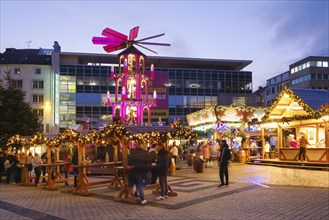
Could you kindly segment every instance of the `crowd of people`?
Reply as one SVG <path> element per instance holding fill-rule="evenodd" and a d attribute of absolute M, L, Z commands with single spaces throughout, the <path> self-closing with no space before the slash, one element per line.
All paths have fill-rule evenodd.
<path fill-rule="evenodd" d="M 7 156 L 5 152 L 0 152 L 0 167 L 1 181 L 4 180 L 9 184 L 13 184 L 20 183 L 21 181 L 21 177 L 22 169 L 25 165 L 27 167 L 28 177 L 31 178 L 31 183 L 33 178 L 35 179 L 34 184 L 35 186 L 39 186 L 39 182 L 41 174 L 42 169 L 41 166 L 44 162 L 41 158 L 37 152 L 34 157 L 30 151 L 27 156 L 23 154 L 19 155 L 14 152 L 10 152 Z"/>
<path fill-rule="evenodd" d="M 154 143 L 148 147 L 138 141 L 135 146 L 129 149 L 128 158 L 128 164 L 132 168 L 129 173 L 129 185 L 134 196 L 139 197 L 141 204 L 144 205 L 147 203 L 144 193 L 144 186 L 151 184 L 156 184 L 158 181 L 160 185 L 160 195 L 156 196 L 156 200 L 163 200 L 168 198 L 168 186 L 167 177 L 170 166 L 179 164 L 181 160 L 187 159 L 187 154 L 194 154 L 196 158 L 202 159 L 205 163 L 205 167 L 210 166 L 214 155 L 217 155 L 216 159 L 219 166 L 219 175 L 220 183 L 217 187 L 225 187 L 229 186 L 229 176 L 228 165 L 232 158 L 232 152 L 226 141 L 217 139 L 214 143 L 212 140 L 197 142 L 187 142 L 178 146 L 174 140 L 167 148 L 163 143 Z M 18 171 L 21 163 L 27 166 L 28 176 L 34 180 L 34 185 L 38 187 L 41 175 L 45 176 L 46 172 L 46 166 L 41 165 L 47 163 L 47 158 L 46 153 L 40 156 L 37 152 L 33 155 L 30 151 L 20 164 L 19 157 L 12 152 L 7 156 L 4 152 L 0 152 L 0 169 L 1 176 L 7 175 L 6 181 L 10 184 L 15 184 Z M 68 154 L 64 156 L 62 170 L 66 180 L 72 172 L 74 175 L 74 187 L 77 187 L 78 179 L 78 168 L 73 165 L 78 165 L 78 151 L 74 150 L 72 157 Z M 300 149 L 299 158 L 305 159 L 306 147 L 309 143 L 303 134 L 296 144 Z M 106 147 L 113 150 L 109 152 L 109 159 L 114 160 L 114 151 L 112 146 Z M 270 146 L 267 141 L 264 150 L 266 154 Z M 123 155 L 119 148 L 118 156 Z M 63 183 L 67 186 L 69 185 L 68 180 Z M 10 165 L 5 165 L 8 160 Z M 90 159 L 87 160 L 91 163 Z"/>
<path fill-rule="evenodd" d="M 47 154 L 46 152 L 41 155 L 35 151 L 34 155 L 30 150 L 26 155 L 22 153 L 11 152 L 7 154 L 1 150 L 0 155 L 0 172 L 1 182 L 5 182 L 11 184 L 21 183 L 22 179 L 23 169 L 25 166 L 27 169 L 27 175 L 30 180 L 31 185 L 38 186 L 40 185 L 40 179 L 42 175 L 42 182 L 45 183 L 46 181 L 47 167 L 43 165 L 47 163 Z M 54 161 L 54 153 L 51 153 L 53 163 Z M 54 178 L 53 174 L 51 178 Z"/>

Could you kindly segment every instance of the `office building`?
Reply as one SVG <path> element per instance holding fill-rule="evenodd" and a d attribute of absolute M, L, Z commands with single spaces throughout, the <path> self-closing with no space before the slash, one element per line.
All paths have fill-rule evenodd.
<path fill-rule="evenodd" d="M 329 90 L 329 69 L 328 65 L 329 61 L 329 57 L 314 56 L 310 56 L 289 65 L 289 71 L 282 73 L 267 80 L 265 87 L 261 87 L 256 91 L 254 93 L 257 100 L 257 105 L 265 106 L 269 106 L 273 104 L 273 102 L 284 86 L 291 88 L 292 90 L 299 89 L 322 90 Z"/>
<path fill-rule="evenodd" d="M 154 63 L 155 80 L 151 81 L 149 92 L 151 98 L 153 90 L 157 90 L 157 102 L 162 104 L 152 109 L 151 123 L 156 124 L 160 120 L 166 124 L 172 123 L 175 118 L 181 118 L 184 125 L 187 125 L 186 115 L 209 106 L 228 105 L 235 103 L 250 105 L 252 98 L 252 72 L 243 70 L 253 61 L 247 60 L 233 60 L 188 58 L 147 56 L 145 65 L 148 72 Z M 110 79 L 111 66 L 114 65 L 116 74 L 118 70 L 118 58 L 116 54 L 101 54 L 62 52 L 56 41 L 47 67 L 47 71 L 43 71 L 41 76 L 45 77 L 43 92 L 44 96 L 42 104 L 49 100 L 51 113 L 49 122 L 51 125 L 49 131 L 55 133 L 71 125 L 82 124 L 85 129 L 100 128 L 112 122 L 112 108 L 107 105 L 107 90 L 111 95 L 111 102 L 115 102 L 115 86 L 114 81 Z M 23 90 L 34 90 L 27 84 L 39 79 L 32 70 L 41 64 L 32 64 L 31 71 L 24 73 L 25 80 L 23 84 L 27 83 Z M 2 68 L 10 63 L 9 69 L 14 69 L 21 64 L 17 61 L 1 61 Z M 22 50 L 15 50 L 18 60 L 23 59 Z M 6 58 L 7 51 L 0 55 Z M 31 99 L 26 100 L 33 104 L 33 95 Z"/>

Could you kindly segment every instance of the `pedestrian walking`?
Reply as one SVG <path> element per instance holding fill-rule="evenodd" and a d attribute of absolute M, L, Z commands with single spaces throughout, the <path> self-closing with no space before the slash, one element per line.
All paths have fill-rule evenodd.
<path fill-rule="evenodd" d="M 229 181 L 228 164 L 231 157 L 231 153 L 228 145 L 227 144 L 226 140 L 220 140 L 220 144 L 221 148 L 220 147 L 219 165 L 219 175 L 221 183 L 218 187 L 229 186 Z M 224 180 L 224 175 L 225 177 L 225 183 Z"/>
<path fill-rule="evenodd" d="M 142 149 L 142 145 L 141 143 L 137 143 L 137 145 L 136 149 L 133 154 L 130 155 L 130 163 L 133 167 L 134 165 L 133 171 L 135 175 L 137 188 L 138 193 L 139 193 L 141 204 L 144 205 L 148 202 L 145 200 L 144 191 L 144 186 L 149 184 L 151 180 L 150 179 L 150 172 L 151 162 L 149 153 L 146 150 Z"/>

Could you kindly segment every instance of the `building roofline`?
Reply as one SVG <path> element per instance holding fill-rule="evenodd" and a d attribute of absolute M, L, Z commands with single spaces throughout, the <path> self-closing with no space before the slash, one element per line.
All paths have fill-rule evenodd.
<path fill-rule="evenodd" d="M 233 70 L 238 71 L 243 69 L 247 66 L 252 63 L 252 60 L 239 60 L 221 59 L 199 58 L 176 57 L 154 56 L 147 56 L 147 65 L 153 64 L 157 67 L 170 68 L 193 68 L 216 69 Z M 77 52 L 79 53 L 71 52 L 58 52 L 59 56 L 77 56 L 80 63 L 85 63 L 91 61 L 88 63 L 118 63 L 118 54 L 107 54 L 85 53 Z"/>
<path fill-rule="evenodd" d="M 289 65 L 289 69 L 291 69 L 291 67 L 294 67 L 299 65 L 305 62 L 306 61 L 312 61 L 320 59 L 324 60 L 329 61 L 329 56 L 310 56 L 306 57 L 295 62 Z"/>

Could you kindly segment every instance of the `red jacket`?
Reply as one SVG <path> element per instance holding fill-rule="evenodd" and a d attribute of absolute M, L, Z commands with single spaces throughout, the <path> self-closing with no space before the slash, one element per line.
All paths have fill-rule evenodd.
<path fill-rule="evenodd" d="M 65 164 L 63 167 L 63 171 L 66 172 L 72 172 L 73 170 L 72 164 Z M 71 158 L 67 156 L 65 156 L 63 160 L 64 163 L 71 163 Z"/>

